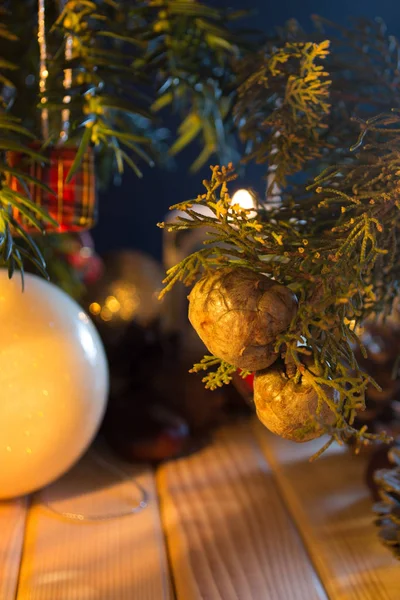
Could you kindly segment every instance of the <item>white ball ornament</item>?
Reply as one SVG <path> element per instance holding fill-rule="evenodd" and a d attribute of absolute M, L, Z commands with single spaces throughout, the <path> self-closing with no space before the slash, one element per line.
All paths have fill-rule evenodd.
<path fill-rule="evenodd" d="M 25 292 L 21 291 L 21 280 L 16 274 L 10 282 L 5 270 L 0 268 L 0 325 L 1 329 L 0 356 L 0 499 L 7 499 L 34 491 L 55 480 L 70 468 L 86 450 L 97 431 L 104 414 L 108 392 L 108 368 L 104 349 L 95 327 L 77 303 L 56 286 L 34 275 L 25 274 Z"/>

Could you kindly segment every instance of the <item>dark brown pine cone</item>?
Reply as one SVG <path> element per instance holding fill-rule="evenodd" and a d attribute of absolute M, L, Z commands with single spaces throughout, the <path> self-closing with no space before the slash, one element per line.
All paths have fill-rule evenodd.
<path fill-rule="evenodd" d="M 368 457 L 367 467 L 365 473 L 365 481 L 370 491 L 372 499 L 377 503 L 380 499 L 379 488 L 375 480 L 375 475 L 377 471 L 389 468 L 392 466 L 388 455 L 389 451 L 392 446 L 387 444 L 379 444 L 376 446 L 371 448 Z"/>
<path fill-rule="evenodd" d="M 378 488 L 381 501 L 374 505 L 373 510 L 376 516 L 375 522 L 379 529 L 379 536 L 381 540 L 393 553 L 398 560 L 400 560 L 400 445 L 397 445 L 389 451 L 389 458 L 394 467 L 387 469 L 382 469 L 376 472 L 374 478 L 376 484 Z"/>
<path fill-rule="evenodd" d="M 383 324 L 369 322 L 364 325 L 361 340 L 368 354 L 367 358 L 363 357 L 359 347 L 355 351 L 357 360 L 360 365 L 378 384 L 382 388 L 381 392 L 371 385 L 366 389 L 366 410 L 357 415 L 356 427 L 360 427 L 366 424 L 370 431 L 377 431 L 381 426 L 394 421 L 398 418 L 396 411 L 396 400 L 400 400 L 400 380 L 392 377 L 393 370 L 400 351 L 400 337 L 398 327 L 392 323 Z"/>

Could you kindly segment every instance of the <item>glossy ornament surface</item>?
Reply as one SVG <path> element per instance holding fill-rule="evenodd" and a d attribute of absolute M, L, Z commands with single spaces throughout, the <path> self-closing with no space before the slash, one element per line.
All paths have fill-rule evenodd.
<path fill-rule="evenodd" d="M 0 405 L 0 499 L 10 498 L 36 490 L 56 479 L 71 467 L 88 447 L 98 429 L 104 413 L 108 391 L 108 368 L 102 343 L 93 324 L 78 304 L 57 287 L 34 275 L 25 275 L 25 292 L 21 291 L 21 281 L 17 274 L 10 281 L 5 270 L 0 270 L 0 319 L 2 332 L 0 350 L 0 386 L 2 391 Z"/>

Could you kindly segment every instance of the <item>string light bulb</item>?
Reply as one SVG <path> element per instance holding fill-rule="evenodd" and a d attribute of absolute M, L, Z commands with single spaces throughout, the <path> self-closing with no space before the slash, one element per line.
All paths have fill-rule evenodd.
<path fill-rule="evenodd" d="M 255 195 L 248 190 L 243 188 L 236 191 L 233 195 L 231 201 L 231 206 L 238 205 L 244 209 L 249 210 L 248 214 L 248 218 L 254 218 L 257 214 L 255 210 L 250 209 L 256 209 L 257 205 Z"/>
<path fill-rule="evenodd" d="M 247 209 L 251 209 L 256 207 L 255 199 L 253 194 L 246 189 L 239 189 L 233 194 L 231 203 L 232 205 L 237 204 L 242 208 Z"/>

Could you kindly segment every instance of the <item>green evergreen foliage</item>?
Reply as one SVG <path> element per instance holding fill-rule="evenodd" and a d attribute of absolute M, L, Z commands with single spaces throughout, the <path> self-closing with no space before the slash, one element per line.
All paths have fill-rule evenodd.
<path fill-rule="evenodd" d="M 19 268 L 23 280 L 23 259 L 29 259 L 43 275 L 47 276 L 44 259 L 36 243 L 13 218 L 12 210 L 15 206 L 39 232 L 43 232 L 43 224 L 53 221 L 40 206 L 35 205 L 32 201 L 27 184 L 32 182 L 32 178 L 27 174 L 15 168 L 10 167 L 6 160 L 6 152 L 11 150 L 19 152 L 35 161 L 43 160 L 40 154 L 28 146 L 28 142 L 35 137 L 22 123 L 18 117 L 9 114 L 8 110 L 13 100 L 15 89 L 11 74 L 17 70 L 17 64 L 1 57 L 0 62 L 0 82 L 2 86 L 2 92 L 0 96 L 0 250 L 1 260 L 7 265 L 9 277 L 13 275 L 15 268 Z M 6 45 L 13 46 L 17 40 L 16 36 L 3 21 L 0 27 L 0 38 Z M 12 174 L 16 176 L 24 190 L 25 194 L 18 193 L 10 188 L 7 184 L 7 176 Z M 5 10 L 1 8 L 0 17 L 4 18 L 7 14 Z M 40 181 L 34 181 L 35 185 L 46 187 Z M 25 244 L 20 244 L 21 240 L 25 240 Z M 19 239 L 15 238 L 15 234 L 19 235 Z"/>
<path fill-rule="evenodd" d="M 275 169 L 275 182 L 284 187 L 289 182 L 293 193 L 293 180 L 290 175 L 306 171 L 310 177 L 317 174 L 326 166 L 353 159 L 351 149 L 359 128 L 359 121 L 365 121 L 384 111 L 399 107 L 398 84 L 398 63 L 399 41 L 387 32 L 386 26 L 378 19 L 374 21 L 356 20 L 350 28 L 336 26 L 320 17 L 313 17 L 314 30 L 307 34 L 296 21 L 291 21 L 268 40 L 258 51 L 237 62 L 238 95 L 234 108 L 236 124 L 246 148 L 246 160 L 255 160 Z"/>
<path fill-rule="evenodd" d="M 180 280 L 188 286 L 207 270 L 226 265 L 245 267 L 268 275 L 291 288 L 299 298 L 299 310 L 288 331 L 277 338 L 275 349 L 284 356 L 287 366 L 299 377 L 306 367 L 310 372 L 321 403 L 326 402 L 337 417 L 336 423 L 331 429 L 331 442 L 355 437 L 360 444 L 376 437 L 363 429 L 359 431 L 352 427 L 356 413 L 364 408 L 364 395 L 366 387 L 374 382 L 359 366 L 354 355 L 355 346 L 361 345 L 356 332 L 359 324 L 371 315 L 389 315 L 399 290 L 399 252 L 396 241 L 399 221 L 398 179 L 399 133 L 400 119 L 396 110 L 362 122 L 359 140 L 354 146 L 352 161 L 328 167 L 309 184 L 303 187 L 300 201 L 289 193 L 283 195 L 282 206 L 265 208 L 261 203 L 256 215 L 232 204 L 228 184 L 236 178 L 232 167 L 213 167 L 211 180 L 203 182 L 207 192 L 192 201 L 173 206 L 187 214 L 168 226 L 172 230 L 190 229 L 203 227 L 208 231 L 204 247 L 168 271 L 164 293 Z M 215 374 L 204 380 L 211 389 L 230 380 L 235 369 L 222 364 Z M 340 403 L 335 405 L 322 389 L 323 384 L 340 393 Z M 312 357 L 314 374 L 301 360 L 304 355 Z M 195 371 L 214 365 L 211 356 L 205 362 L 195 366 Z M 195 209 L 197 205 L 207 206 L 213 216 L 207 216 Z"/>
<path fill-rule="evenodd" d="M 308 161 L 321 157 L 321 136 L 328 125 L 323 121 L 330 111 L 329 96 L 330 80 L 329 75 L 322 63 L 328 54 L 329 42 L 325 40 L 320 43 L 306 42 L 287 42 L 279 48 L 267 48 L 258 53 L 256 66 L 254 66 L 254 57 L 250 56 L 239 65 L 239 78 L 243 80 L 238 89 L 238 98 L 235 108 L 235 114 L 242 139 L 250 145 L 247 160 L 255 160 L 259 163 L 267 162 L 275 168 L 275 184 L 285 185 L 287 176 L 300 171 Z"/>
<path fill-rule="evenodd" d="M 80 148 L 67 178 L 73 177 L 88 146 L 95 148 L 102 175 L 109 180 L 115 172 L 122 174 L 126 166 L 142 177 L 141 164 L 151 165 L 165 153 L 165 127 L 158 113 L 167 107 L 182 118 L 176 141 L 168 151 L 172 157 L 196 138 L 201 139 L 200 153 L 193 166 L 198 169 L 216 152 L 224 160 L 232 157 L 233 140 L 224 121 L 232 123 L 230 98 L 234 89 L 232 58 L 241 54 L 241 40 L 231 26 L 241 14 L 221 11 L 190 0 L 145 0 L 133 3 L 125 0 L 45 0 L 46 73 L 46 89 L 39 91 L 38 5 L 35 0 L 7 0 L 0 12 L 0 151 L 1 155 L 0 174 L 1 185 L 0 202 L 0 246 L 3 262 L 10 267 L 10 276 L 17 265 L 21 269 L 24 258 L 29 257 L 43 272 L 44 260 L 35 243 L 12 219 L 10 207 L 17 207 L 40 232 L 47 217 L 40 208 L 33 205 L 26 185 L 24 194 L 17 194 L 7 186 L 7 176 L 16 174 L 23 185 L 29 178 L 21 171 L 13 172 L 7 162 L 7 151 L 17 151 L 33 160 L 44 161 L 43 156 L 28 145 L 34 139 L 46 146 L 62 141 Z M 41 125 L 41 112 L 48 111 L 49 132 L 44 140 Z M 68 136 L 62 129 L 62 116 L 67 108 L 69 112 Z M 28 241 L 28 250 L 14 239 L 15 234 Z M 66 74 L 70 80 L 66 89 Z"/>
<path fill-rule="evenodd" d="M 356 413 L 365 407 L 364 393 L 368 385 L 376 385 L 357 363 L 354 350 L 362 345 L 357 335 L 358 325 L 368 318 L 389 316 L 399 292 L 399 252 L 397 242 L 400 204 L 398 198 L 400 113 L 398 107 L 398 41 L 388 34 L 383 22 L 356 22 L 351 29 L 339 28 L 316 16 L 314 32 L 306 35 L 296 22 L 291 22 L 269 39 L 258 52 L 237 63 L 238 86 L 233 111 L 240 136 L 246 147 L 245 159 L 265 164 L 271 190 L 279 190 L 281 205 L 266 206 L 262 197 L 256 214 L 232 205 L 229 186 L 236 176 L 233 167 L 212 167 L 212 179 L 203 182 L 206 191 L 195 199 L 173 206 L 186 214 L 167 226 L 171 230 L 205 228 L 204 248 L 185 259 L 166 274 L 164 294 L 178 281 L 190 286 L 208 270 L 228 265 L 245 267 L 268 275 L 291 288 L 299 297 L 299 310 L 288 331 L 277 337 L 275 349 L 284 356 L 288 375 L 298 377 L 308 369 L 320 401 L 327 404 L 336 416 L 330 439 L 321 452 L 333 442 L 355 438 L 358 447 L 376 437 L 363 428 L 357 431 L 353 426 Z M 194 370 L 215 369 L 204 381 L 212 389 L 229 381 L 236 369 L 208 355 Z M 323 390 L 323 385 L 333 388 L 340 394 L 340 402 L 335 405 Z M 209 208 L 208 216 L 196 209 L 199 204 Z"/>
<path fill-rule="evenodd" d="M 72 178 L 87 145 L 94 146 L 100 156 L 110 156 L 118 172 L 127 165 L 140 175 L 140 162 L 153 163 L 153 138 L 159 127 L 158 113 L 169 107 L 183 118 L 170 152 L 174 156 L 194 140 L 200 140 L 201 151 L 192 168 L 198 168 L 217 153 L 226 161 L 231 155 L 235 131 L 244 145 L 244 159 L 265 163 L 272 186 L 278 184 L 283 204 L 268 211 L 261 205 L 255 217 L 232 205 L 227 184 L 235 177 L 232 167 L 213 167 L 211 181 L 205 182 L 206 192 L 194 202 L 207 205 L 215 217 L 198 214 L 192 202 L 176 205 L 188 214 L 170 228 L 209 227 L 206 247 L 171 270 L 166 279 L 167 291 L 177 280 L 191 285 L 205 270 L 228 264 L 244 266 L 269 275 L 292 288 L 300 300 L 299 311 L 289 330 L 276 340 L 276 349 L 284 354 L 288 370 L 301 376 L 303 354 L 311 355 L 315 363 L 314 380 L 321 402 L 329 402 L 320 385 L 332 386 L 342 395 L 331 439 L 342 439 L 354 435 L 361 441 L 370 439 L 368 431 L 356 432 L 352 425 L 357 410 L 363 406 L 363 392 L 371 380 L 358 366 L 354 356 L 357 324 L 370 314 L 388 314 L 398 293 L 397 200 L 399 112 L 397 60 L 399 45 L 380 22 L 358 22 L 349 29 L 336 27 L 316 17 L 314 32 L 307 34 L 293 21 L 253 49 L 232 28 L 239 15 L 187 0 L 149 0 L 137 3 L 109 0 L 67 0 L 61 8 L 54 0 L 46 1 L 46 35 L 48 50 L 48 74 L 46 90 L 38 93 L 37 5 L 31 0 L 22 0 L 16 10 L 2 10 L 0 31 L 1 133 L 0 248 L 11 275 L 27 256 L 44 272 L 45 264 L 38 246 L 12 218 L 11 209 L 15 205 L 40 231 L 47 216 L 32 202 L 26 185 L 26 195 L 8 189 L 7 176 L 14 173 L 24 185 L 29 176 L 8 166 L 6 150 L 17 150 L 33 160 L 45 160 L 28 142 L 40 138 L 40 115 L 43 108 L 49 111 L 49 139 L 41 140 L 45 145 L 59 140 L 62 109 L 70 109 L 69 141 L 80 148 L 70 174 Z M 205 381 L 212 388 L 230 380 L 233 367 L 209 357 L 194 369 L 217 368 Z M 65 91 L 65 73 L 71 73 L 71 87 Z M 308 175 L 307 185 L 295 176 Z M 64 54 L 68 43 L 71 55 Z"/>

